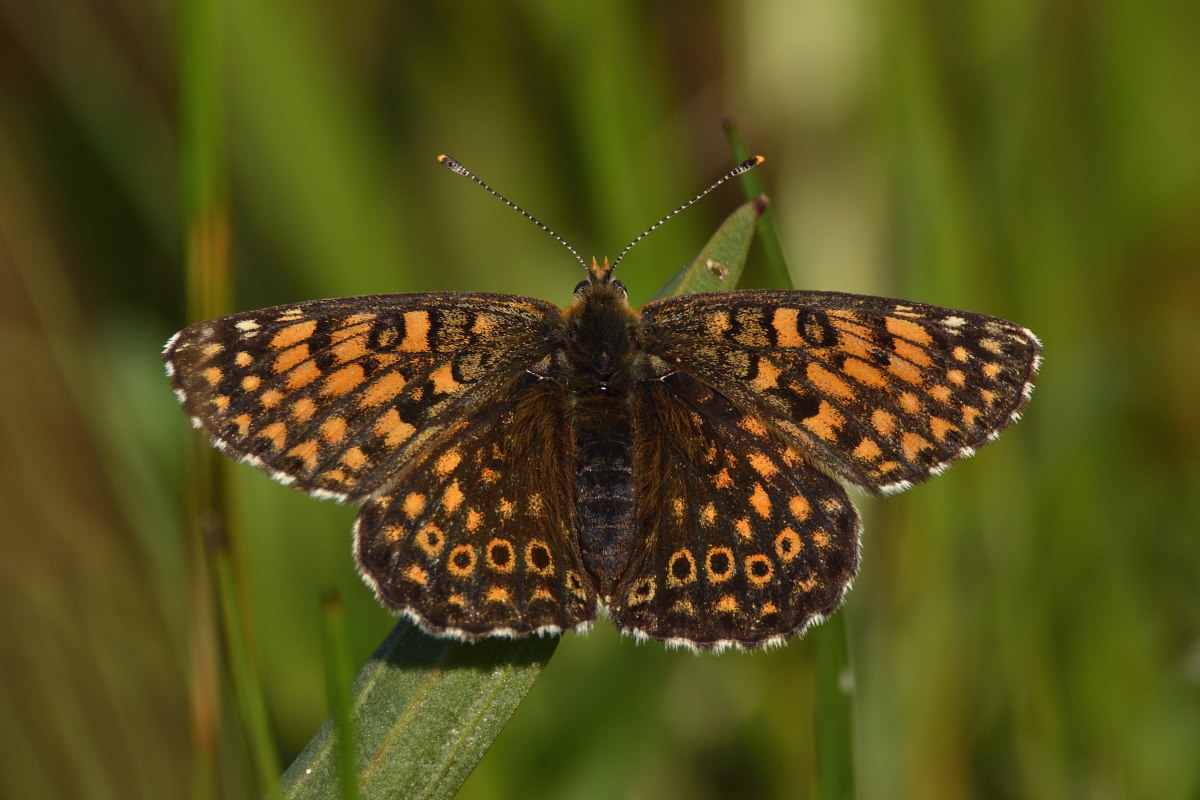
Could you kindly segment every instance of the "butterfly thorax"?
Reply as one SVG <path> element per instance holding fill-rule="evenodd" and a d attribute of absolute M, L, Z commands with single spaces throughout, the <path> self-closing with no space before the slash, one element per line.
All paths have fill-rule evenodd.
<path fill-rule="evenodd" d="M 634 389 L 646 369 L 644 356 L 637 344 L 638 313 L 629 306 L 623 285 L 596 274 L 577 291 L 575 302 L 563 313 L 564 337 L 558 356 L 561 374 L 573 406 L 578 524 L 583 563 L 596 581 L 602 597 L 608 598 L 628 557 L 634 528 L 631 403 Z"/>

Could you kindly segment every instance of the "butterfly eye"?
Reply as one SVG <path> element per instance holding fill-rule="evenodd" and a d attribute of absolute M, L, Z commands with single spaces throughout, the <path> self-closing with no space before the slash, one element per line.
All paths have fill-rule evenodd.
<path fill-rule="evenodd" d="M 578 283 L 574 289 L 574 295 L 579 296 L 589 284 L 589 280 L 585 280 Z"/>
<path fill-rule="evenodd" d="M 613 280 L 612 284 L 615 288 L 619 290 L 624 297 L 627 297 L 628 295 L 627 287 L 619 280 Z"/>

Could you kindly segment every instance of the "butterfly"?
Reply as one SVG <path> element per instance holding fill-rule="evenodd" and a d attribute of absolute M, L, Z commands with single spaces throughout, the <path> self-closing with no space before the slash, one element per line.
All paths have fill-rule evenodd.
<path fill-rule="evenodd" d="M 883 494 L 904 490 L 972 453 L 1021 416 L 1041 360 L 1041 344 L 1029 330 L 999 318 L 901 300 L 824 291 L 728 291 L 658 299 L 634 310 L 612 264 L 580 261 L 588 271 L 566 309 L 529 297 L 471 293 L 410 293 L 320 300 L 237 314 L 192 325 L 171 337 L 164 350 L 165 369 L 191 422 L 222 450 L 313 496 L 358 504 L 353 551 L 362 576 L 384 606 L 434 634 L 469 639 L 584 630 L 603 609 L 625 633 L 696 649 L 751 648 L 779 643 L 833 613 L 858 570 L 861 522 L 843 484 Z M 745 162 L 673 214 L 760 160 Z M 450 158 L 442 163 L 497 193 Z"/>

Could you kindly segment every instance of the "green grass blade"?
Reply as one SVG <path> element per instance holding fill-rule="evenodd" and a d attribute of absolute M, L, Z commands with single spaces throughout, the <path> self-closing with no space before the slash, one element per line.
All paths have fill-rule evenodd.
<path fill-rule="evenodd" d="M 675 273 L 656 293 L 653 299 L 734 288 L 744 271 L 748 253 L 755 231 L 755 225 L 767 207 L 766 196 L 759 196 L 745 203 L 731 214 L 722 224 L 701 250 L 693 261 Z"/>
<path fill-rule="evenodd" d="M 353 691 L 352 718 L 358 742 L 357 769 L 360 798 L 448 798 L 454 795 L 528 692 L 558 645 L 559 637 L 531 637 L 517 640 L 493 639 L 471 644 L 430 637 L 406 621 L 400 622 L 359 673 Z M 340 797 L 334 727 L 328 720 L 281 779 L 281 795 L 289 800 L 310 800 Z"/>

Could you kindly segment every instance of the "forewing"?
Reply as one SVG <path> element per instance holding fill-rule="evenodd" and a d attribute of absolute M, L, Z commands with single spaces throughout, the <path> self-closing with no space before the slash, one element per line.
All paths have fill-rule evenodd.
<path fill-rule="evenodd" d="M 652 302 L 642 309 L 642 344 L 657 375 L 683 371 L 729 398 L 739 410 L 754 416 L 825 469 L 858 486 L 884 492 L 904 489 L 970 454 L 1018 418 L 1029 397 L 1041 356 L 1040 343 L 1029 330 L 995 317 L 893 299 L 826 292 L 788 291 L 746 291 L 694 295 Z"/>
<path fill-rule="evenodd" d="M 610 604 L 611 617 L 627 632 L 703 649 L 774 644 L 825 617 L 839 605 L 857 570 L 860 522 L 842 486 L 812 466 L 797 449 L 785 443 L 756 417 L 737 409 L 729 399 L 682 373 L 643 383 L 635 399 L 635 453 L 637 549 Z"/>
<path fill-rule="evenodd" d="M 435 444 L 451 425 L 486 408 L 511 381 L 551 352 L 558 308 L 540 300 L 498 295 L 440 293 L 386 295 L 316 301 L 249 312 L 198 323 L 173 336 L 165 348 L 164 359 L 176 393 L 195 425 L 226 453 L 262 468 L 281 481 L 320 496 L 356 501 L 377 492 L 411 459 Z"/>
<path fill-rule="evenodd" d="M 364 502 L 355 525 L 355 553 L 361 572 L 384 606 L 409 615 L 429 631 L 468 638 L 560 631 L 589 622 L 595 614 L 596 596 L 581 564 L 575 518 L 574 447 L 566 397 L 560 384 L 528 374 L 520 378 L 489 407 L 451 424 L 441 442 L 410 463 L 398 477 L 394 490 Z"/>

